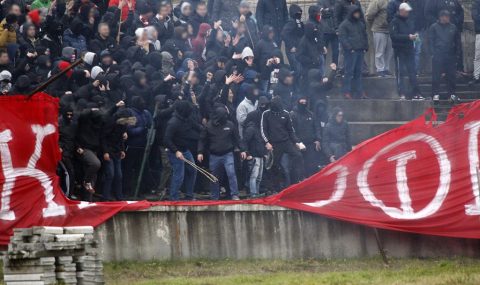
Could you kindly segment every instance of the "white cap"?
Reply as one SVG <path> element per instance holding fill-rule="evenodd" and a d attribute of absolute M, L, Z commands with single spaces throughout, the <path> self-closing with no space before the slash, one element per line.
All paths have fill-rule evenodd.
<path fill-rule="evenodd" d="M 96 79 L 99 74 L 104 72 L 104 70 L 100 67 L 98 66 L 94 66 L 91 71 L 90 74 L 91 74 L 91 78 L 94 80 Z"/>
<path fill-rule="evenodd" d="M 242 59 L 245 59 L 247 57 L 254 57 L 254 54 L 251 48 L 247 46 L 247 47 L 244 48 L 241 55 Z"/>
<path fill-rule="evenodd" d="M 412 10 L 411 6 L 407 3 L 403 3 L 399 6 L 399 10 L 411 11 Z"/>

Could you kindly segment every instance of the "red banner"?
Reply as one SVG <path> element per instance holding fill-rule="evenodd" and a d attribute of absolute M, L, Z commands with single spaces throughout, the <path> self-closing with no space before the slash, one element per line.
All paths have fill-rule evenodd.
<path fill-rule="evenodd" d="M 469 238 L 480 238 L 480 221 L 479 158 L 480 102 L 462 105 L 453 109 L 447 121 L 439 126 L 434 126 L 422 117 L 396 129 L 364 142 L 343 158 L 301 183 L 292 186 L 276 196 L 256 200 L 212 202 L 199 201 L 191 202 L 124 202 L 92 203 L 67 200 L 61 192 L 55 170 L 60 158 L 57 127 L 58 115 L 58 100 L 40 92 L 29 100 L 22 96 L 0 97 L 0 161 L 0 244 L 7 244 L 13 228 L 41 225 L 50 226 L 70 226 L 89 225 L 96 226 L 120 211 L 145 209 L 153 205 L 202 205 L 242 203 L 276 205 L 320 214 L 374 227 L 425 234 Z"/>

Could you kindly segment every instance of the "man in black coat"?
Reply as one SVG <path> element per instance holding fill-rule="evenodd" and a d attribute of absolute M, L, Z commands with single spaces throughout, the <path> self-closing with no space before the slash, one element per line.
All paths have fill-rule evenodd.
<path fill-rule="evenodd" d="M 304 24 L 301 19 L 302 17 L 302 12 L 301 7 L 295 4 L 291 4 L 289 8 L 289 12 L 290 18 L 283 28 L 282 33 L 282 38 L 285 44 L 286 54 L 290 64 L 295 72 L 301 74 L 301 70 L 302 66 L 298 60 L 297 55 L 298 49 L 298 45 L 304 33 Z"/>
<path fill-rule="evenodd" d="M 406 3 L 402 3 L 400 6 L 399 11 L 391 22 L 389 28 L 390 36 L 392 40 L 392 45 L 394 50 L 394 54 L 396 71 L 398 92 L 401 99 L 414 99 L 419 100 L 423 99 L 418 88 L 415 66 L 415 51 L 414 42 L 418 40 L 419 35 L 415 31 L 414 21 L 410 21 L 410 12 L 413 9 Z M 404 85 L 403 78 L 405 74 L 408 75 L 411 90 L 407 91 Z"/>
<path fill-rule="evenodd" d="M 290 113 L 292 120 L 292 124 L 298 137 L 305 145 L 306 149 L 302 153 L 304 161 L 304 176 L 308 177 L 318 171 L 319 159 L 319 153 L 321 149 L 321 128 L 317 128 L 314 115 L 308 108 L 308 101 L 306 95 L 297 99 L 297 104 L 293 111 Z"/>
<path fill-rule="evenodd" d="M 368 38 L 362 12 L 359 6 L 354 5 L 350 10 L 350 15 L 339 27 L 339 39 L 342 46 L 345 62 L 345 74 L 342 89 L 345 98 L 350 99 L 353 97 L 358 98 L 366 98 L 363 90 L 362 75 L 362 66 L 365 54 L 368 49 Z"/>
<path fill-rule="evenodd" d="M 457 29 L 460 34 L 461 34 L 463 30 L 464 18 L 464 10 L 461 3 L 457 0 L 427 0 L 425 6 L 425 16 L 427 23 L 427 27 L 429 27 L 436 22 L 439 16 L 441 11 L 448 11 L 450 15 L 450 23 L 454 25 Z M 463 52 L 462 48 L 460 48 L 456 63 L 456 70 L 462 73 L 464 71 L 463 58 Z"/>
<path fill-rule="evenodd" d="M 167 149 L 168 157 L 173 170 L 170 188 L 170 195 L 169 197 L 171 201 L 176 201 L 180 199 L 179 194 L 180 187 L 185 184 L 185 199 L 190 200 L 194 199 L 194 188 L 196 177 L 196 170 L 192 167 L 186 164 L 184 160 L 188 160 L 194 163 L 194 159 L 192 153 L 197 148 L 196 144 L 202 127 L 194 120 L 190 117 L 193 111 L 193 106 L 187 101 L 182 100 L 175 103 L 175 112 L 172 118 L 168 121 L 165 132 L 164 144 Z"/>
<path fill-rule="evenodd" d="M 237 178 L 235 170 L 234 155 L 234 151 L 240 151 L 240 138 L 238 129 L 234 123 L 228 120 L 228 110 L 224 107 L 217 107 L 211 115 L 211 119 L 201 133 L 198 145 L 198 161 L 202 162 L 206 153 L 210 153 L 209 160 L 209 168 L 216 177 L 220 177 L 223 168 L 227 174 L 229 185 L 230 193 L 232 200 L 239 200 L 239 196 Z M 211 200 L 220 200 L 220 185 L 217 183 L 211 183 Z M 246 153 L 241 151 L 241 158 L 246 159 Z"/>
<path fill-rule="evenodd" d="M 338 64 L 339 50 L 339 45 L 337 32 L 338 28 L 338 22 L 336 19 L 335 0 L 319 0 L 317 4 L 322 10 L 322 21 L 324 29 L 323 29 L 325 44 L 326 47 L 330 46 L 332 54 L 332 63 Z"/>
<path fill-rule="evenodd" d="M 399 8 L 402 3 L 407 3 L 412 9 L 409 16 L 409 21 L 413 22 L 415 30 L 414 34 L 418 34 L 418 40 L 414 41 L 415 55 L 415 68 L 417 75 L 420 71 L 420 61 L 422 49 L 422 45 L 424 38 L 425 34 L 426 24 L 424 13 L 425 8 L 425 0 L 391 0 L 387 6 L 387 22 L 390 23 L 394 19 L 395 15 L 399 12 Z"/>
<path fill-rule="evenodd" d="M 260 129 L 262 113 L 268 109 L 268 100 L 265 96 L 261 96 L 258 101 L 258 109 L 248 114 L 243 126 L 244 130 L 243 139 L 243 143 L 247 152 L 247 158 L 250 172 L 249 179 L 249 189 L 251 198 L 256 198 L 260 193 L 260 184 L 263 178 L 264 164 L 264 158 L 267 152 L 261 133 Z"/>
<path fill-rule="evenodd" d="M 447 82 L 447 94 L 452 101 L 456 101 L 458 99 L 455 94 L 456 86 L 456 78 L 455 67 L 458 59 L 461 55 L 461 46 L 460 31 L 455 25 L 450 22 L 450 12 L 447 10 L 442 10 L 440 14 L 438 22 L 432 25 L 428 31 L 430 51 L 432 55 L 432 93 L 434 101 L 438 101 L 440 98 L 440 84 L 442 73 L 445 73 L 445 77 Z"/>
<path fill-rule="evenodd" d="M 324 73 L 324 61 L 325 43 L 318 38 L 319 32 L 317 26 L 310 22 L 305 25 L 305 33 L 300 42 L 298 46 L 298 60 L 302 65 L 303 75 L 305 79 L 310 69 L 318 69 L 322 77 Z"/>
<path fill-rule="evenodd" d="M 195 36 L 197 35 L 199 30 L 200 24 L 205 23 L 210 23 L 210 18 L 208 14 L 207 8 L 207 4 L 203 1 L 200 1 L 197 5 L 194 13 L 190 18 L 190 22 L 192 26 L 193 30 L 193 37 L 197 37 Z"/>
<path fill-rule="evenodd" d="M 282 173 L 289 173 L 290 170 L 292 174 L 293 183 L 296 183 L 303 179 L 303 174 L 301 170 L 303 169 L 303 158 L 300 150 L 306 149 L 305 147 L 296 135 L 289 112 L 285 111 L 282 105 L 282 100 L 278 97 L 274 97 L 271 102 L 270 109 L 264 112 L 261 119 L 261 133 L 264 140 L 266 149 L 273 152 L 273 164 L 271 169 L 273 178 L 277 179 L 283 176 Z M 282 171 L 281 162 L 283 155 L 288 155 L 289 161 L 289 169 L 284 172 Z M 276 190 L 280 190 L 277 185 Z"/>
<path fill-rule="evenodd" d="M 280 37 L 283 27 L 288 20 L 288 12 L 286 0 L 259 0 L 257 3 L 256 13 L 256 17 L 259 29 L 262 30 L 264 26 L 268 25 L 273 27 L 275 32 L 275 41 L 279 46 L 281 42 L 281 37 Z"/>
<path fill-rule="evenodd" d="M 112 37 L 110 35 L 110 29 L 108 24 L 106 23 L 100 23 L 98 26 L 98 32 L 95 37 L 95 39 L 91 40 L 89 44 L 89 51 L 93 52 L 100 56 L 100 53 L 104 50 L 109 50 L 110 54 L 114 52 L 117 45 L 116 40 Z"/>
<path fill-rule="evenodd" d="M 174 24 L 173 20 L 169 14 L 170 4 L 167 2 L 162 2 L 159 8 L 158 12 L 152 19 L 152 24 L 156 27 L 158 35 L 158 39 L 163 46 L 167 40 L 173 37 L 174 33 Z"/>

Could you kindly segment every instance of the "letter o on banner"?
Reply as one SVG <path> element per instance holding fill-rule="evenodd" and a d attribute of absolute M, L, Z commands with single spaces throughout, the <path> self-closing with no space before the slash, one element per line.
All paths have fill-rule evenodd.
<path fill-rule="evenodd" d="M 410 135 L 390 144 L 383 148 L 370 159 L 366 161 L 357 177 L 357 184 L 361 193 L 366 201 L 367 201 L 373 206 L 380 208 L 389 216 L 396 219 L 411 220 L 419 219 L 427 217 L 437 212 L 443 203 L 449 191 L 451 179 L 451 165 L 446 152 L 439 142 L 434 137 L 421 133 L 419 133 Z M 411 211 L 407 211 L 394 207 L 387 206 L 380 200 L 372 192 L 368 183 L 368 177 L 370 169 L 378 158 L 399 146 L 405 143 L 410 143 L 413 142 L 422 142 L 428 144 L 436 156 L 439 165 L 440 171 L 439 177 L 440 181 L 437 191 L 432 201 L 421 210 L 417 212 Z M 405 180 L 403 184 L 407 184 Z M 400 193 L 401 189 L 397 189 Z"/>

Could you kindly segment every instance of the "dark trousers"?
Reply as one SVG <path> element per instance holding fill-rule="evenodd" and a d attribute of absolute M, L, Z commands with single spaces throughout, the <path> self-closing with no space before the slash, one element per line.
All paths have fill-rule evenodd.
<path fill-rule="evenodd" d="M 104 170 L 103 185 L 103 197 L 107 200 L 111 200 L 114 198 L 120 201 L 124 199 L 122 188 L 122 181 L 123 177 L 122 173 L 121 160 L 119 156 L 111 155 L 109 161 L 103 161 Z"/>
<path fill-rule="evenodd" d="M 84 173 L 84 180 L 83 178 L 84 183 L 90 183 L 94 187 L 97 180 L 97 175 L 99 170 L 101 166 L 101 163 L 96 154 L 96 153 L 91 150 L 87 149 L 84 149 L 84 151 L 80 156 L 79 154 L 79 159 L 82 165 Z"/>
<path fill-rule="evenodd" d="M 356 98 L 360 98 L 363 93 L 362 70 L 362 65 L 364 60 L 364 56 L 365 52 L 362 50 L 358 50 L 354 51 L 344 51 L 345 65 L 345 72 L 342 89 L 343 94 L 350 94 Z"/>
<path fill-rule="evenodd" d="M 283 154 L 288 155 L 290 169 L 293 183 L 296 183 L 303 179 L 303 158 L 301 152 L 296 148 L 295 144 L 287 140 L 286 142 L 273 143 L 273 156 L 274 156 L 272 168 L 271 167 L 273 179 L 277 179 L 282 176 L 283 172 L 281 163 Z"/>
<path fill-rule="evenodd" d="M 411 49 L 413 50 L 406 51 L 395 50 L 394 54 L 395 58 L 396 77 L 397 81 L 397 87 L 399 95 L 405 95 L 409 99 L 416 95 L 420 93 L 417 81 L 415 63 L 415 50 Z M 409 80 L 410 90 L 405 86 L 404 77 L 407 76 Z"/>
<path fill-rule="evenodd" d="M 432 95 L 440 95 L 440 85 L 441 81 L 442 73 L 445 73 L 445 80 L 446 78 L 448 96 L 455 94 L 456 86 L 456 67 L 457 63 L 455 55 L 434 55 L 432 58 Z"/>
<path fill-rule="evenodd" d="M 324 34 L 325 45 L 328 47 L 328 45 L 330 45 L 332 56 L 332 63 L 334 63 L 338 65 L 339 51 L 339 43 L 338 36 L 335 34 Z"/>
<path fill-rule="evenodd" d="M 308 177 L 312 175 L 318 171 L 319 169 L 319 161 L 320 153 L 316 151 L 315 146 L 316 145 L 312 142 L 313 143 L 305 143 L 306 148 L 305 150 L 301 152 L 303 156 L 304 164 L 304 177 Z"/>

